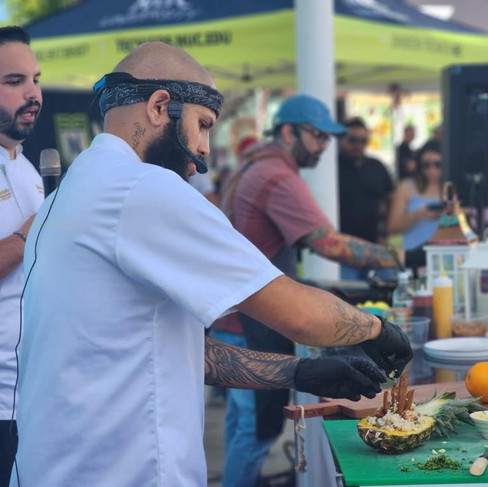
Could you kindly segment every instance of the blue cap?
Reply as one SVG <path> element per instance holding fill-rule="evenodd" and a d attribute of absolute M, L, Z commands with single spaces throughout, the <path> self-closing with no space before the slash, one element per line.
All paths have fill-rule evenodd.
<path fill-rule="evenodd" d="M 272 122 L 273 128 L 285 124 L 306 124 L 325 133 L 337 135 L 345 134 L 347 131 L 346 127 L 334 121 L 331 116 L 328 107 L 320 100 L 312 96 L 300 94 L 292 96 L 287 99 L 282 103 L 277 112 L 273 117 Z"/>

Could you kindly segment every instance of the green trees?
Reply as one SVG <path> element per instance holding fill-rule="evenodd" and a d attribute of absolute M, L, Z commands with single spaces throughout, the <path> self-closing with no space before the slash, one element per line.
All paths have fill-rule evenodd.
<path fill-rule="evenodd" d="M 6 0 L 6 8 L 9 18 L 9 24 L 21 25 L 25 25 L 39 19 L 50 15 L 59 10 L 81 2 L 81 0 Z"/>

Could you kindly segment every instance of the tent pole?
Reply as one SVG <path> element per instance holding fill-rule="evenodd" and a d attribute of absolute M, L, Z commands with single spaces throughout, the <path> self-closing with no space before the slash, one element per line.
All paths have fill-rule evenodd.
<path fill-rule="evenodd" d="M 298 92 L 314 96 L 324 101 L 335 115 L 335 82 L 333 19 L 334 13 L 333 0 L 295 0 L 296 16 L 296 48 Z M 302 175 L 307 182 L 319 204 L 337 228 L 338 217 L 337 148 L 335 140 L 323 154 L 318 166 L 314 169 L 304 170 Z M 338 265 L 332 262 L 305 252 L 303 258 L 303 278 L 317 280 L 337 280 L 339 275 Z"/>
<path fill-rule="evenodd" d="M 297 66 L 298 92 L 312 95 L 324 101 L 335 114 L 335 85 L 333 27 L 333 0 L 295 0 L 297 32 L 297 47 L 296 52 Z M 308 426 L 304 432 L 305 440 L 305 454 L 308 464 L 307 472 L 295 474 L 297 487 L 315 487 L 319 485 L 336 485 L 334 463 L 331 451 L 321 426 L 321 418 L 313 418 L 306 421 Z M 336 226 L 338 206 L 337 195 L 336 145 L 335 140 L 323 154 L 317 168 L 303 171 L 303 175 L 319 204 Z M 337 264 L 304 252 L 303 261 L 303 276 L 307 279 L 326 280 L 336 280 L 339 274 Z M 296 403 L 301 404 L 317 402 L 317 397 L 304 393 L 296 393 Z M 305 353 L 306 347 L 297 346 L 297 354 Z"/>

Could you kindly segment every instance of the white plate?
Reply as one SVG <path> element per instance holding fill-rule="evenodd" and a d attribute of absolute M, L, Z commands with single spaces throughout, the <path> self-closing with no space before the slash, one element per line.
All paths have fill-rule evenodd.
<path fill-rule="evenodd" d="M 465 376 L 473 364 L 472 361 L 466 361 L 440 360 L 436 360 L 429 358 L 424 358 L 424 364 L 429 367 L 433 369 L 438 369 L 449 370 L 465 374 L 460 378 L 455 380 L 464 380 Z"/>
<path fill-rule="evenodd" d="M 450 360 L 457 362 L 474 363 L 479 361 L 488 360 L 488 338 L 482 337 L 459 337 L 455 338 L 440 339 L 431 341 L 424 344 L 424 354 L 433 359 L 445 361 Z"/>
<path fill-rule="evenodd" d="M 464 358 L 460 359 L 442 359 L 429 357 L 426 355 L 424 362 L 429 367 L 433 368 L 463 371 L 466 372 L 476 363 L 482 361 L 488 361 L 483 358 L 473 360 L 473 358 L 465 359 Z"/>

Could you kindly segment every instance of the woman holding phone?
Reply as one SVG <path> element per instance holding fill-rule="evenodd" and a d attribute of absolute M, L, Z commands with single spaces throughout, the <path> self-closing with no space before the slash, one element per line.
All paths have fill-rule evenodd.
<path fill-rule="evenodd" d="M 441 194 L 442 174 L 442 165 L 441 154 L 433 149 L 421 149 L 417 155 L 417 168 L 412 177 L 402 180 L 398 185 L 393 196 L 387 221 L 387 234 L 402 234 L 403 240 L 403 247 L 406 253 L 405 262 L 406 266 L 413 269 L 415 275 L 419 267 L 425 266 L 425 254 L 422 247 L 436 231 L 442 210 Z"/>

